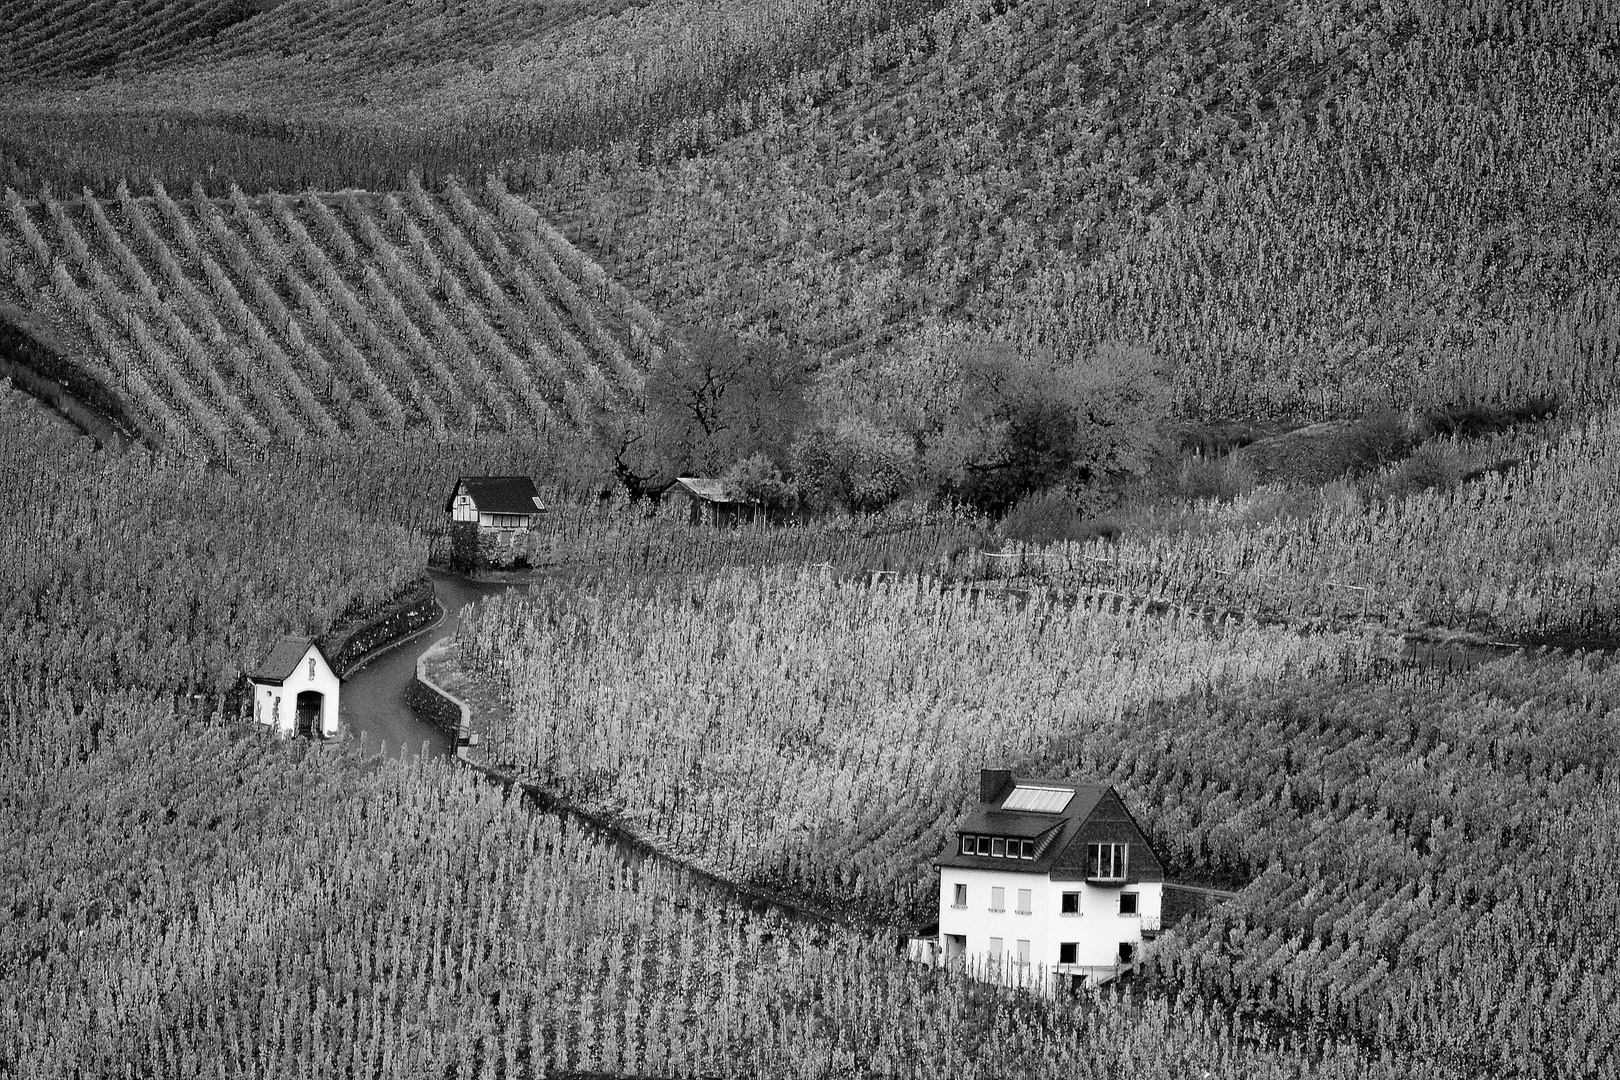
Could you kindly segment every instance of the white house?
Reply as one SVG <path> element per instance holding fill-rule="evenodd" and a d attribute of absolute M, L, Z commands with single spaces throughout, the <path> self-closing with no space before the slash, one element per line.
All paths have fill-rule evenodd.
<path fill-rule="evenodd" d="M 938 937 L 913 939 L 913 957 L 962 964 L 986 980 L 1050 990 L 1099 985 L 1134 967 L 1159 929 L 1164 874 L 1162 864 L 1113 788 L 1054 779 L 1020 778 L 1005 770 L 981 769 L 980 802 L 963 823 L 940 858 Z"/>
<path fill-rule="evenodd" d="M 524 476 L 460 476 L 445 506 L 452 522 L 477 524 L 481 531 L 518 531 L 534 527 L 546 509 L 532 480 Z"/>
<path fill-rule="evenodd" d="M 309 638 L 289 636 L 281 638 L 267 658 L 250 677 L 253 687 L 254 720 L 271 727 L 278 736 L 298 735 L 332 737 L 338 733 L 340 679 L 318 645 Z"/>

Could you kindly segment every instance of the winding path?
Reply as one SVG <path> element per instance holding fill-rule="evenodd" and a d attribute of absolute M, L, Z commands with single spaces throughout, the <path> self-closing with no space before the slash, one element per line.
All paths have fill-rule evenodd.
<path fill-rule="evenodd" d="M 364 739 L 380 741 L 390 753 L 451 757 L 455 746 L 448 733 L 418 717 L 406 702 L 406 690 L 415 674 L 417 660 L 430 644 L 456 631 L 463 607 L 529 582 L 477 582 L 437 571 L 429 571 L 442 614 L 440 620 L 377 654 L 345 678 L 339 713 L 344 728 Z M 471 765 L 485 780 L 506 788 L 521 788 L 525 802 L 539 812 L 556 816 L 573 828 L 610 842 L 629 864 L 655 863 L 672 868 L 685 878 L 697 904 L 704 896 L 805 926 L 822 928 L 839 923 L 877 929 L 876 924 L 824 910 L 782 893 L 733 881 L 659 850 L 652 842 L 611 821 L 568 803 L 539 786 L 483 765 Z"/>
<path fill-rule="evenodd" d="M 340 722 L 343 728 L 384 744 L 391 753 L 425 752 L 434 755 L 450 755 L 453 750 L 453 740 L 447 732 L 419 718 L 406 703 L 406 691 L 415 673 L 417 659 L 429 643 L 454 632 L 459 625 L 461 609 L 512 587 L 503 583 L 479 583 L 430 569 L 437 600 L 443 614 L 439 621 L 371 658 L 346 677 L 340 700 Z"/>

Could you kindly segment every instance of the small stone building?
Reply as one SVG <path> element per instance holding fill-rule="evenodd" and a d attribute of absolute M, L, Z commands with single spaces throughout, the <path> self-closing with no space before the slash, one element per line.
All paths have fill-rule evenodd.
<path fill-rule="evenodd" d="M 280 639 L 267 657 L 251 675 L 254 721 L 269 726 L 279 736 L 335 737 L 339 729 L 339 695 L 341 681 L 318 644 L 306 637 L 287 636 Z"/>

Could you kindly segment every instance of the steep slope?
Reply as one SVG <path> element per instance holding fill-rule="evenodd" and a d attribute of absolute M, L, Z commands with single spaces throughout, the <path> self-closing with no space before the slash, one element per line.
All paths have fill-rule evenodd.
<path fill-rule="evenodd" d="M 166 441 L 195 439 L 219 449 L 230 442 L 293 442 L 312 436 L 361 436 L 494 430 L 532 435 L 573 430 L 592 407 L 638 392 L 642 371 L 662 347 L 664 333 L 656 318 L 498 184 L 471 193 L 455 184 L 432 196 L 413 181 L 404 192 L 244 196 L 177 200 L 161 187 L 145 198 L 121 189 L 116 199 L 28 204 L 8 189 L 0 232 L 0 294 L 50 319 L 90 373 L 123 395 L 144 431 Z"/>
<path fill-rule="evenodd" d="M 567 2 L 428 0 L 287 0 L 189 48 L 145 49 L 143 28 L 114 20 L 95 0 L 76 0 L 50 32 L 57 51 L 83 49 L 82 40 L 108 41 L 115 54 L 91 79 L 72 67 L 25 63 L 15 74 L 0 71 L 0 182 L 31 191 L 53 182 L 109 193 L 120 179 L 185 186 L 201 178 L 215 195 L 232 180 L 251 192 L 307 187 L 397 188 L 411 167 L 466 177 L 505 167 L 519 156 L 546 149 L 603 148 L 623 139 L 639 143 L 760 94 L 772 98 L 790 74 L 822 64 L 848 47 L 938 9 L 944 0 L 574 0 Z M 27 52 L 36 36 L 0 25 L 0 48 Z"/>
<path fill-rule="evenodd" d="M 0 83 L 81 81 L 119 71 L 151 67 L 198 48 L 269 4 L 264 0 L 98 0 L 69 4 L 44 0 L 24 0 L 9 5 L 0 37 Z"/>
<path fill-rule="evenodd" d="M 1612 132 L 1620 128 L 1620 90 L 1611 47 L 1620 42 L 1620 11 L 1592 5 L 1390 3 L 1065 3 L 1033 0 L 1005 8 L 961 3 L 801 79 L 743 135 L 704 155 L 652 166 L 626 155 L 546 158 L 528 177 L 539 205 L 663 310 L 693 318 L 721 316 L 830 349 L 927 353 L 908 333 L 949 319 L 978 332 L 1071 348 L 1092 339 L 1150 342 L 1176 366 L 1181 409 L 1189 415 L 1255 414 L 1307 419 L 1357 412 L 1383 402 L 1441 404 L 1553 396 L 1575 406 L 1606 399 L 1616 390 L 1615 286 L 1620 284 L 1620 234 Z"/>
<path fill-rule="evenodd" d="M 496 173 L 654 306 L 686 322 L 734 326 L 797 343 L 828 359 L 828 400 L 879 378 L 901 387 L 935 385 L 950 374 L 937 346 L 973 333 L 1049 346 L 1066 356 L 1099 339 L 1149 344 L 1167 360 L 1183 415 L 1313 420 L 1392 403 L 1438 406 L 1551 398 L 1578 409 L 1614 395 L 1620 337 L 1611 304 L 1620 280 L 1613 132 L 1620 128 L 1620 10 L 1589 3 L 1283 0 L 1194 3 L 782 0 L 766 6 L 674 0 L 637 7 L 595 2 L 557 8 L 377 0 L 338 6 L 291 0 L 177 56 L 62 94 L 60 85 L 20 87 L 0 136 L 0 172 L 38 188 L 42 178 L 90 180 L 106 198 L 120 176 L 201 181 L 208 193 L 359 186 L 395 191 L 413 162 L 431 177 Z"/>

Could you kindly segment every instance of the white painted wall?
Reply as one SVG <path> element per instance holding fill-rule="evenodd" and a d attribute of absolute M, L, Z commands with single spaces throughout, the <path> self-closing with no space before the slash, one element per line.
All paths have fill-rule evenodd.
<path fill-rule="evenodd" d="M 1161 910 L 1162 884 L 1154 882 L 1117 886 L 1098 886 L 1080 882 L 1054 882 L 1044 875 L 995 870 L 946 867 L 940 871 L 939 939 L 940 955 L 947 954 L 947 935 L 965 935 L 968 967 L 1014 985 L 1051 986 L 1053 973 L 1089 975 L 1094 982 L 1115 972 L 1120 943 L 1132 943 L 1141 958 L 1144 924 L 1157 930 Z M 1080 893 L 1080 914 L 1062 915 L 1062 893 Z M 1136 892 L 1138 915 L 1120 915 L 1120 893 Z M 1060 965 L 1060 945 L 1066 942 L 1077 943 L 1076 964 Z M 1017 890 L 1031 890 L 1030 914 L 1017 912 Z M 1029 941 L 1029 966 L 1017 966 L 1017 941 Z M 967 885 L 967 904 L 960 909 L 953 904 L 956 884 Z M 993 888 L 1005 889 L 1004 911 L 992 911 Z M 1001 938 L 1002 956 L 991 955 L 992 938 Z"/>
<path fill-rule="evenodd" d="M 254 717 L 257 722 L 271 727 L 277 736 L 289 736 L 295 733 L 297 710 L 296 698 L 300 692 L 315 691 L 323 694 L 320 724 L 323 737 L 334 737 L 338 732 L 339 700 L 340 681 L 315 646 L 311 645 L 292 674 L 282 685 L 254 682 L 253 701 Z"/>

